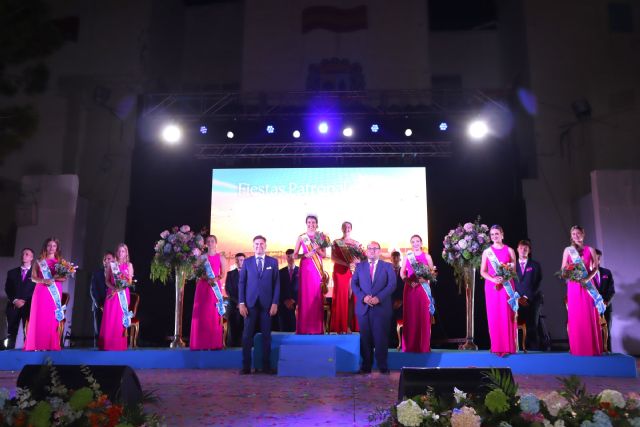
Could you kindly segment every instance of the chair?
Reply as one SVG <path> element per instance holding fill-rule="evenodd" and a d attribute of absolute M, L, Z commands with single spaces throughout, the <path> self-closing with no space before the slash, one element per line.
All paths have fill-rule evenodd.
<path fill-rule="evenodd" d="M 137 312 L 140 300 L 140 295 L 134 292 L 130 292 L 129 312 L 130 310 L 133 314 L 132 320 L 127 332 L 128 334 L 128 342 L 129 348 L 137 348 L 137 340 L 139 335 L 140 325 L 140 321 L 137 316 Z"/>
<path fill-rule="evenodd" d="M 64 336 L 63 336 L 66 323 L 66 315 L 63 320 L 59 322 L 57 331 L 58 333 L 61 348 L 64 347 Z M 66 305 L 68 303 L 69 299 L 70 298 L 69 293 L 63 292 L 61 298 L 61 302 L 62 306 Z"/>

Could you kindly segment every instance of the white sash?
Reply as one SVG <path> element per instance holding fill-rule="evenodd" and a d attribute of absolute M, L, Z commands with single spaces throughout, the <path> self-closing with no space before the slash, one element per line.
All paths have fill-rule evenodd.
<path fill-rule="evenodd" d="M 117 292 L 118 298 L 123 315 L 122 321 L 123 327 L 128 328 L 131 324 L 131 319 L 133 316 L 133 312 L 129 311 L 128 303 L 126 297 L 126 293 L 124 289 L 118 289 Z M 113 277 L 114 277 L 114 283 L 117 279 L 115 278 L 121 274 L 118 264 L 115 262 L 111 262 L 110 265 Z"/>
<path fill-rule="evenodd" d="M 59 291 L 55 283 L 46 286 L 53 300 L 55 305 L 54 314 L 57 321 L 62 321 L 65 317 L 66 305 L 62 305 L 61 300 L 61 296 Z M 53 279 L 53 276 L 45 259 L 37 261 L 44 279 L 49 280 Z"/>
<path fill-rule="evenodd" d="M 431 290 L 429 281 L 424 281 L 426 282 L 421 283 L 422 288 L 426 295 L 429 301 L 429 311 L 432 316 L 435 312 L 435 302 Z M 412 251 L 407 251 L 407 257 L 414 271 L 417 269 L 418 262 L 415 255 Z"/>
<path fill-rule="evenodd" d="M 518 292 L 514 290 L 512 282 L 513 279 L 502 283 L 508 296 L 508 303 L 513 311 L 517 314 L 518 308 L 518 300 L 520 296 Z M 496 272 L 497 272 L 501 263 L 498 259 L 496 255 L 490 246 L 487 250 L 487 256 L 493 267 Z"/>
<path fill-rule="evenodd" d="M 593 279 L 592 279 L 585 284 L 586 290 L 594 301 L 594 305 L 600 315 L 604 313 L 606 309 L 603 299 L 594 284 Z M 569 245 L 568 251 L 573 263 L 576 264 L 581 264 L 587 273 L 588 271 L 582 259 L 575 248 L 575 247 Z"/>
<path fill-rule="evenodd" d="M 219 315 L 222 316 L 225 314 L 226 309 L 224 303 L 223 297 L 221 292 L 219 286 L 215 280 L 216 275 L 214 273 L 211 265 L 207 255 L 204 255 L 204 259 L 203 263 L 207 277 L 212 281 L 211 287 L 217 299 L 216 306 Z"/>

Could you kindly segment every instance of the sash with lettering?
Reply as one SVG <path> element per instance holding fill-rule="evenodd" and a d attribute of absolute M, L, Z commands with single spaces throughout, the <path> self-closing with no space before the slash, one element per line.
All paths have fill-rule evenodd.
<path fill-rule="evenodd" d="M 129 309 L 125 291 L 124 289 L 118 289 L 117 293 L 121 309 L 123 314 L 122 323 L 125 329 L 131 325 L 131 319 L 133 316 L 133 312 L 129 311 Z M 115 282 L 115 278 L 121 274 L 118 264 L 115 262 L 110 262 L 111 270 Z"/>
<path fill-rule="evenodd" d="M 204 256 L 203 264 L 207 276 L 211 281 L 210 283 L 213 291 L 217 299 L 216 306 L 219 315 L 222 316 L 224 315 L 226 311 L 222 294 L 218 284 L 215 280 L 216 275 L 214 273 L 211 265 L 207 255 Z"/>
<path fill-rule="evenodd" d="M 312 243 L 309 237 L 305 232 L 300 236 L 308 252 L 312 254 L 311 260 L 312 258 L 315 267 L 319 274 L 321 279 L 322 293 L 325 294 L 328 292 L 328 288 L 327 288 L 329 277 L 324 271 L 322 261 L 317 254 L 313 250 Z"/>
<path fill-rule="evenodd" d="M 59 291 L 55 283 L 46 286 L 54 302 L 55 306 L 55 317 L 57 321 L 62 321 L 65 317 L 66 305 L 62 305 L 61 300 L 61 296 Z M 45 280 L 49 280 L 53 279 L 53 276 L 45 259 L 43 259 L 38 261 L 38 264 L 42 273 L 42 275 Z"/>
<path fill-rule="evenodd" d="M 429 307 L 429 311 L 432 316 L 435 312 L 435 302 L 431 292 L 429 281 L 424 281 L 426 282 L 421 283 L 422 288 L 426 295 L 430 303 Z M 413 251 L 407 251 L 407 257 L 414 271 L 416 271 L 418 262 Z"/>
<path fill-rule="evenodd" d="M 594 305 L 600 315 L 604 313 L 606 309 L 603 299 L 594 284 L 593 278 L 584 285 L 587 291 L 593 300 L 594 301 Z M 585 271 L 588 271 L 582 259 L 575 248 L 572 245 L 567 248 L 572 261 L 575 264 L 580 264 L 584 267 Z"/>
<path fill-rule="evenodd" d="M 508 303 L 512 310 L 517 314 L 518 308 L 518 300 L 520 296 L 518 292 L 514 290 L 512 280 L 502 282 L 502 284 L 508 296 Z M 487 256 L 493 267 L 497 272 L 501 263 L 498 259 L 493 250 L 490 247 L 487 251 Z"/>

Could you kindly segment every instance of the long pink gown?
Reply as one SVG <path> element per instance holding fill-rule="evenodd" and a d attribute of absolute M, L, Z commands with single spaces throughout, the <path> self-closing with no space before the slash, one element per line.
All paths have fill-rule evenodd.
<path fill-rule="evenodd" d="M 323 321 L 324 314 L 323 307 L 323 297 L 321 287 L 321 277 L 311 258 L 303 257 L 300 262 L 299 271 L 299 297 L 297 327 L 296 333 L 301 334 L 324 334 Z M 306 245 L 302 245 L 303 252 L 308 253 Z"/>
<path fill-rule="evenodd" d="M 189 345 L 191 350 L 217 350 L 223 348 L 223 329 L 221 319 L 216 307 L 217 299 L 211 286 L 206 279 L 200 278 L 197 283 L 195 292 Z M 220 254 L 207 257 L 210 263 L 213 271 L 216 276 L 220 274 L 221 269 Z M 222 291 L 220 283 L 218 285 Z"/>
<path fill-rule="evenodd" d="M 59 323 L 55 317 L 55 312 L 56 306 L 47 286 L 43 284 L 36 284 L 32 298 L 29 321 L 27 331 L 24 348 L 25 351 L 48 350 L 61 350 L 60 339 L 58 332 Z M 52 274 L 57 260 L 53 259 L 46 259 L 47 263 Z M 62 299 L 62 282 L 54 282 Z"/>
<path fill-rule="evenodd" d="M 491 345 L 490 352 L 497 353 L 515 353 L 517 340 L 517 324 L 515 314 L 508 303 L 508 296 L 506 291 L 502 285 L 496 290 L 496 283 L 489 280 L 485 280 L 485 294 L 487 315 Z M 504 245 L 501 249 L 490 248 L 495 254 L 498 260 L 502 263 L 506 263 L 511 262 L 511 259 L 508 246 Z M 488 273 L 494 277 L 495 271 L 489 259 L 487 259 Z"/>
<path fill-rule="evenodd" d="M 353 310 L 355 298 L 353 294 L 349 298 L 350 285 L 352 274 L 349 267 L 334 262 L 332 277 L 333 281 L 332 303 L 331 312 L 330 332 L 341 333 L 354 332 L 358 331 L 357 319 Z M 347 264 L 350 260 L 346 259 L 338 244 L 334 243 L 332 247 L 332 254 Z"/>
<path fill-rule="evenodd" d="M 404 286 L 403 297 L 403 317 L 402 340 L 402 352 L 408 352 L 423 353 L 430 352 L 431 322 L 431 316 L 429 310 L 430 305 L 429 300 L 421 285 L 413 287 L 408 283 Z M 415 278 L 413 269 L 408 259 L 406 261 L 406 270 L 408 282 L 417 282 L 417 278 Z M 425 252 L 415 257 L 416 261 L 422 264 L 428 264 Z"/>
<path fill-rule="evenodd" d="M 127 336 L 125 328 L 123 324 L 123 313 L 117 293 L 113 288 L 114 284 L 112 282 L 107 289 L 107 296 L 105 300 L 103 314 L 98 341 L 98 347 L 100 350 L 115 351 L 120 351 L 127 350 Z M 124 275 L 129 275 L 128 264 L 123 263 L 119 265 L 119 269 Z M 127 307 L 130 302 L 130 293 L 129 288 L 125 288 Z"/>
<path fill-rule="evenodd" d="M 594 305 L 594 301 L 585 288 L 579 282 L 567 281 L 567 288 L 568 330 L 570 353 L 574 355 L 585 356 L 601 355 L 603 351 L 603 343 L 602 332 L 598 312 Z M 582 257 L 583 262 L 588 269 L 591 264 L 591 252 L 588 246 L 584 246 Z M 568 261 L 572 261 L 569 256 Z"/>

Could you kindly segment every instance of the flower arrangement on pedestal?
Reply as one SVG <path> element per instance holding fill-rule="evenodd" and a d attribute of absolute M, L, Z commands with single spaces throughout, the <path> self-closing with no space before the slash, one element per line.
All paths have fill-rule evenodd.
<path fill-rule="evenodd" d="M 590 394 L 576 376 L 561 379 L 561 390 L 551 392 L 540 399 L 532 394 L 519 395 L 517 385 L 510 375 L 501 375 L 499 371 L 492 371 L 486 375 L 488 380 L 487 392 L 476 395 L 469 394 L 455 388 L 452 395 L 447 398 L 435 395 L 431 388 L 425 394 L 406 399 L 389 409 L 379 409 L 369 417 L 372 422 L 380 421 L 378 426 L 402 426 L 423 427 L 430 426 L 475 427 L 486 426 L 509 427 L 529 426 L 536 427 L 597 427 L 640 426 L 640 396 L 633 394 L 625 398 L 620 392 L 613 390 L 604 390 L 596 395 Z"/>
<path fill-rule="evenodd" d="M 171 348 L 180 348 L 185 346 L 182 336 L 182 320 L 184 285 L 186 281 L 195 277 L 195 266 L 199 256 L 205 248 L 203 233 L 195 234 L 187 224 L 180 227 L 174 227 L 170 230 L 164 230 L 160 235 L 161 239 L 157 241 L 154 247 L 155 253 L 151 263 L 151 279 L 166 284 L 167 280 L 173 275 L 175 280 L 175 304 L 174 337 L 170 345 Z"/>
<path fill-rule="evenodd" d="M 465 288 L 466 308 L 466 342 L 460 346 L 460 349 L 471 350 L 478 350 L 473 340 L 474 332 L 474 296 L 476 271 L 480 266 L 483 251 L 490 246 L 489 227 L 485 224 L 480 224 L 480 216 L 474 223 L 468 222 L 453 229 L 446 235 L 443 241 L 443 248 L 442 257 L 454 270 L 454 275 L 459 287 L 459 293 Z"/>

